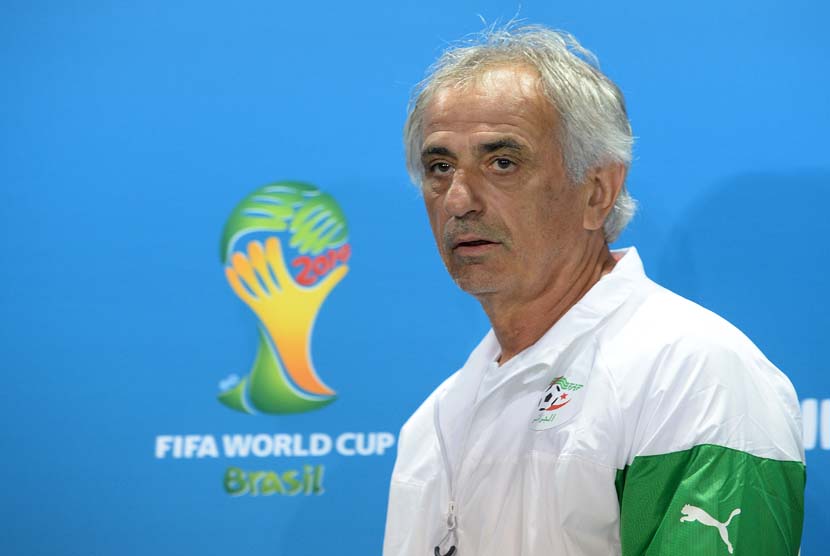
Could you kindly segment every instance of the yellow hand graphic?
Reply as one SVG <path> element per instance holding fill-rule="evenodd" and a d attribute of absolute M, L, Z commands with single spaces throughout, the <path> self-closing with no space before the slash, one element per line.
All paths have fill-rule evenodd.
<path fill-rule="evenodd" d="M 312 329 L 320 307 L 333 288 L 341 281 L 348 271 L 347 265 L 339 266 L 318 284 L 312 287 L 304 287 L 297 284 L 291 276 L 286 266 L 279 241 L 273 237 L 266 240 L 264 250 L 260 241 L 251 241 L 247 248 L 247 257 L 238 251 L 231 257 L 231 266 L 225 268 L 226 276 L 233 290 L 256 314 L 274 342 L 288 373 L 297 385 L 308 392 L 321 395 L 331 395 L 335 393 L 319 379 L 312 364 L 310 346 Z"/>

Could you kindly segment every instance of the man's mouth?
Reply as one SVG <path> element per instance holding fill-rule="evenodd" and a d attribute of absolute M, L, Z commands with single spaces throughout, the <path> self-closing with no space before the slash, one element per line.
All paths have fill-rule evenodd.
<path fill-rule="evenodd" d="M 491 241 L 480 239 L 475 240 L 465 241 L 456 243 L 455 247 L 467 247 L 485 245 L 492 244 L 496 243 Z"/>
<path fill-rule="evenodd" d="M 471 237 L 466 238 L 462 237 L 452 242 L 452 251 L 457 254 L 462 255 L 478 255 L 483 254 L 499 243 L 493 241 L 481 238 Z"/>

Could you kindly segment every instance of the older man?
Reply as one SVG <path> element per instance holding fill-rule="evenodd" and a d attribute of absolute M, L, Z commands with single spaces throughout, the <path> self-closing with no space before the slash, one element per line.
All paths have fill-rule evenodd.
<path fill-rule="evenodd" d="M 463 367 L 438 387 L 403 427 L 391 488 L 384 552 L 385 556 L 480 556 L 795 555 L 798 551 L 802 526 L 805 473 L 798 403 L 791 384 L 742 333 L 717 316 L 648 280 L 635 248 L 612 252 L 608 247 L 631 217 L 635 205 L 623 185 L 631 158 L 632 135 L 619 89 L 595 67 L 594 57 L 568 35 L 537 27 L 487 33 L 480 42 L 448 50 L 415 94 L 405 131 L 409 170 L 422 189 L 428 215 L 442 260 L 458 286 L 478 299 L 493 326 Z"/>

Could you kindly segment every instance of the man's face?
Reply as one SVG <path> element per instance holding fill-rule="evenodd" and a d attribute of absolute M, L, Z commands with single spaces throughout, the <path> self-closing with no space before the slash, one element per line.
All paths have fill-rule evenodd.
<path fill-rule="evenodd" d="M 504 294 L 513 301 L 532 300 L 552 286 L 584 248 L 586 231 L 582 224 L 587 198 L 583 188 L 572 185 L 568 180 L 558 139 L 559 117 L 541 92 L 537 74 L 529 68 L 503 67 L 487 71 L 474 82 L 460 88 L 448 87 L 439 90 L 425 109 L 422 151 L 424 198 L 431 225 L 441 256 L 451 275 L 461 288 L 479 298 Z"/>

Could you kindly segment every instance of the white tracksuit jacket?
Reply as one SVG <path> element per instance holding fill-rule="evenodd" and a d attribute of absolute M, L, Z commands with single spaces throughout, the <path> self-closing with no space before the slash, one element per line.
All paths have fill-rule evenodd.
<path fill-rule="evenodd" d="M 799 407 L 792 385 L 741 332 L 719 317 L 653 283 L 645 275 L 635 248 L 625 250 L 618 264 L 536 343 L 500 367 L 495 362 L 501 350 L 491 330 L 462 367 L 427 399 L 402 428 L 391 486 L 383 556 L 431 556 L 454 551 L 454 556 L 533 556 L 796 555 L 801 535 L 805 473 Z"/>

